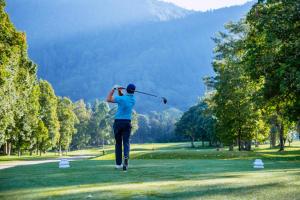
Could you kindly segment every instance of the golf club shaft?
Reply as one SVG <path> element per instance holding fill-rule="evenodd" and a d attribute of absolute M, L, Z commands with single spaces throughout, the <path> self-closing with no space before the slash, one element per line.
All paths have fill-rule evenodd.
<path fill-rule="evenodd" d="M 167 99 L 165 97 L 161 97 L 150 93 L 143 92 L 135 90 L 134 92 L 146 95 L 158 98 L 162 98 L 164 104 L 166 104 L 167 103 Z M 124 87 L 120 87 L 119 89 L 126 89 Z"/>
<path fill-rule="evenodd" d="M 136 93 L 139 93 L 151 96 L 155 97 L 159 97 L 156 95 L 148 93 L 135 90 Z"/>
<path fill-rule="evenodd" d="M 153 94 L 140 91 L 136 90 L 133 92 L 143 94 L 154 97 L 160 97 L 158 96 Z M 127 88 L 121 87 L 121 89 L 125 89 Z M 162 97 L 161 96 L 161 98 L 162 98 Z"/>

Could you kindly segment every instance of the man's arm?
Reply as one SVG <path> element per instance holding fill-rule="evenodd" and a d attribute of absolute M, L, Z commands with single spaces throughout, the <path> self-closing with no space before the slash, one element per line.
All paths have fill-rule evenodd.
<path fill-rule="evenodd" d="M 109 93 L 107 97 L 107 102 L 113 103 L 117 103 L 115 100 L 115 98 L 113 96 L 115 89 L 114 87 Z M 120 87 L 116 89 L 118 89 L 118 92 L 119 96 L 123 96 L 123 94 L 122 89 L 124 88 Z"/>
<path fill-rule="evenodd" d="M 118 92 L 119 96 L 123 96 L 123 94 L 122 89 L 124 88 L 118 88 Z"/>
<path fill-rule="evenodd" d="M 107 102 L 114 103 L 114 99 L 113 95 L 115 90 L 113 88 L 109 93 L 107 97 Z"/>

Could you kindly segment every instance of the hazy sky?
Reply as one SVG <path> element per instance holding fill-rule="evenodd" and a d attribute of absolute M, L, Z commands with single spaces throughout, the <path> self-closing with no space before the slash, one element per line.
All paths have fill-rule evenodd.
<path fill-rule="evenodd" d="M 201 11 L 207 11 L 205 10 L 215 9 L 219 8 L 224 7 L 235 5 L 241 5 L 251 0 L 163 0 L 161 1 L 171 2 L 179 6 L 189 9 Z"/>

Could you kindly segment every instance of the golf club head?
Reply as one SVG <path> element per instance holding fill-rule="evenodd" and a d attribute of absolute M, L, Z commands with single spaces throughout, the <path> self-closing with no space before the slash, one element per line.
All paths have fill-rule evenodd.
<path fill-rule="evenodd" d="M 167 99 L 164 97 L 162 97 L 163 103 L 166 104 L 167 104 Z"/>

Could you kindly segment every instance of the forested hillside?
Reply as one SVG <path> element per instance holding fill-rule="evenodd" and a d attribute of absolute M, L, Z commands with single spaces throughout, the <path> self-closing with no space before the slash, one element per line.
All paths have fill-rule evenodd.
<path fill-rule="evenodd" d="M 87 1 L 78 0 L 69 7 L 61 5 L 70 3 L 66 1 L 40 1 L 27 0 L 25 1 L 9 1 L 7 10 L 16 26 L 20 29 L 27 32 L 29 43 L 29 53 L 32 59 L 40 65 L 38 75 L 51 82 L 58 95 L 68 96 L 73 100 L 84 99 L 90 102 L 97 98 L 103 98 L 114 83 L 125 84 L 132 82 L 136 84 L 138 89 L 163 95 L 169 98 L 169 106 L 184 110 L 196 102 L 198 96 L 203 95 L 204 87 L 201 78 L 206 75 L 213 75 L 211 64 L 212 60 L 213 44 L 211 38 L 226 22 L 239 19 L 249 10 L 251 3 L 245 5 L 211 11 L 205 13 L 188 11 L 170 4 L 154 0 L 148 1 L 129 0 L 123 1 Z M 165 109 L 167 108 L 151 98 L 138 97 L 137 112 L 144 112 L 155 110 Z M 126 6 L 128 1 L 131 6 Z M 188 91 L 189 95 L 185 95 Z"/>

